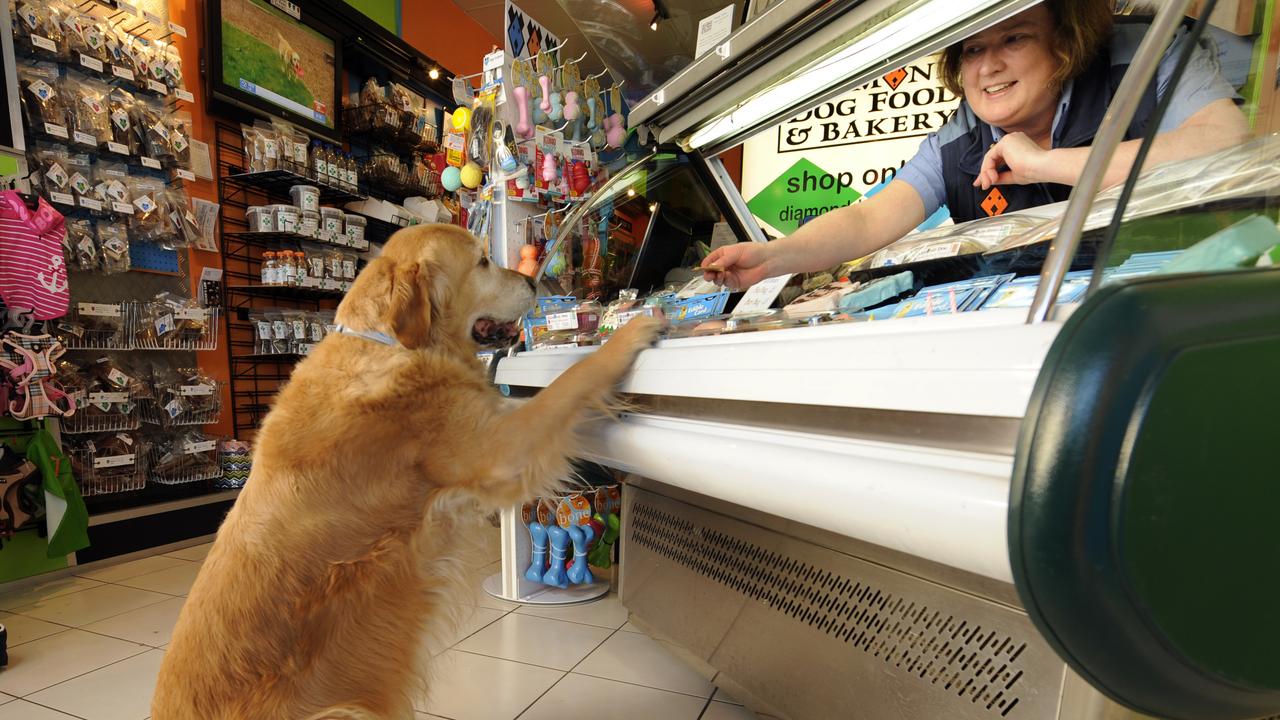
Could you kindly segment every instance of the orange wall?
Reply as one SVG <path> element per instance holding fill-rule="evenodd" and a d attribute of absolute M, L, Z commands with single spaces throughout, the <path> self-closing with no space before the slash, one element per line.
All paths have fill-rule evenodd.
<path fill-rule="evenodd" d="M 401 36 L 405 41 L 441 64 L 445 70 L 458 76 L 481 72 L 482 59 L 494 46 L 501 47 L 502 41 L 488 32 L 452 2 L 443 0 L 428 3 L 421 0 L 401 0 Z"/>

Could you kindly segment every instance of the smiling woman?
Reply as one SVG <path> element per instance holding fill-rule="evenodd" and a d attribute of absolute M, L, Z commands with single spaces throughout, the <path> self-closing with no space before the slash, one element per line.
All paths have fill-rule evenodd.
<path fill-rule="evenodd" d="M 865 201 L 826 213 L 785 238 L 768 244 L 741 244 L 719 248 L 704 262 L 723 270 L 705 273 L 709 279 L 742 288 L 776 275 L 817 270 L 870 254 L 902 237 L 944 205 L 957 223 L 1066 200 L 1081 173 L 1095 135 L 1148 25 L 1142 22 L 1113 19 L 1110 0 L 1048 0 L 946 48 L 939 66 L 944 85 L 964 99 L 953 118 L 929 137 L 883 191 Z M 1103 181 L 1104 186 L 1119 183 L 1133 166 L 1140 141 L 1159 100 L 1169 95 L 1170 103 L 1147 158 L 1148 166 L 1207 154 L 1240 143 L 1249 131 L 1234 88 L 1219 75 L 1216 53 L 1207 45 L 1194 45 L 1187 69 L 1178 82 L 1172 80 L 1178 56 L 1190 41 L 1184 30 L 1167 49 L 1154 82 L 1148 88 Z"/>

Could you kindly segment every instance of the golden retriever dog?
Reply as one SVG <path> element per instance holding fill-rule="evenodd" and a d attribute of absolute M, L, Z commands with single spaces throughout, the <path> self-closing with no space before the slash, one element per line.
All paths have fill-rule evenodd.
<path fill-rule="evenodd" d="M 424 632 L 447 633 L 451 614 L 476 588 L 466 586 L 465 530 L 489 512 L 554 491 L 568 472 L 576 426 L 607 408 L 611 393 L 638 353 L 656 339 L 659 327 L 651 318 L 637 318 L 544 390 L 520 405 L 500 398 L 475 357 L 478 341 L 514 337 L 516 322 L 534 304 L 534 286 L 526 277 L 490 264 L 475 237 L 450 225 L 426 225 L 399 231 L 361 274 L 336 312 L 341 331 L 330 334 L 297 366 L 256 436 L 251 477 L 220 530 L 182 611 L 161 668 L 152 706 L 152 720 L 411 719 L 413 693 L 421 691 L 418 662 Z"/>
<path fill-rule="evenodd" d="M 293 73 L 295 77 L 302 78 L 304 73 L 298 53 L 294 50 L 289 42 L 277 31 L 276 36 L 277 46 L 276 50 L 279 57 L 285 70 Z"/>

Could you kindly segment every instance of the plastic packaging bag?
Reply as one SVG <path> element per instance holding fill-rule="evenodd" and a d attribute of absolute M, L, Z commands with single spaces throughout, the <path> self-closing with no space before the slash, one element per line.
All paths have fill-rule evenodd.
<path fill-rule="evenodd" d="M 70 136 L 66 124 L 66 100 L 59 89 L 59 72 L 57 64 L 46 62 L 20 64 L 17 69 L 22 104 L 29 128 L 38 134 L 49 136 L 62 140 L 69 140 Z"/>
<path fill-rule="evenodd" d="M 18 55 L 29 55 L 39 60 L 58 61 L 66 61 L 66 43 L 62 23 L 65 7 L 60 2 L 39 2 L 39 0 L 19 0 L 15 12 L 14 29 L 15 49 Z"/>
<path fill-rule="evenodd" d="M 110 223 L 100 223 L 97 228 L 100 257 L 100 268 L 103 274 L 116 274 L 129 271 L 131 266 L 129 234 L 124 226 Z"/>

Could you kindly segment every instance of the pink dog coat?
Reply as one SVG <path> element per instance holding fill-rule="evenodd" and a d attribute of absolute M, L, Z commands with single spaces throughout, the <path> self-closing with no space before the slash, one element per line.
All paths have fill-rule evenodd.
<path fill-rule="evenodd" d="M 32 309 L 37 320 L 55 319 L 66 314 L 69 301 L 69 286 L 61 242 L 65 231 L 63 217 L 41 198 L 36 211 L 31 211 L 15 191 L 2 191 L 0 195 L 0 297 L 10 309 Z"/>

